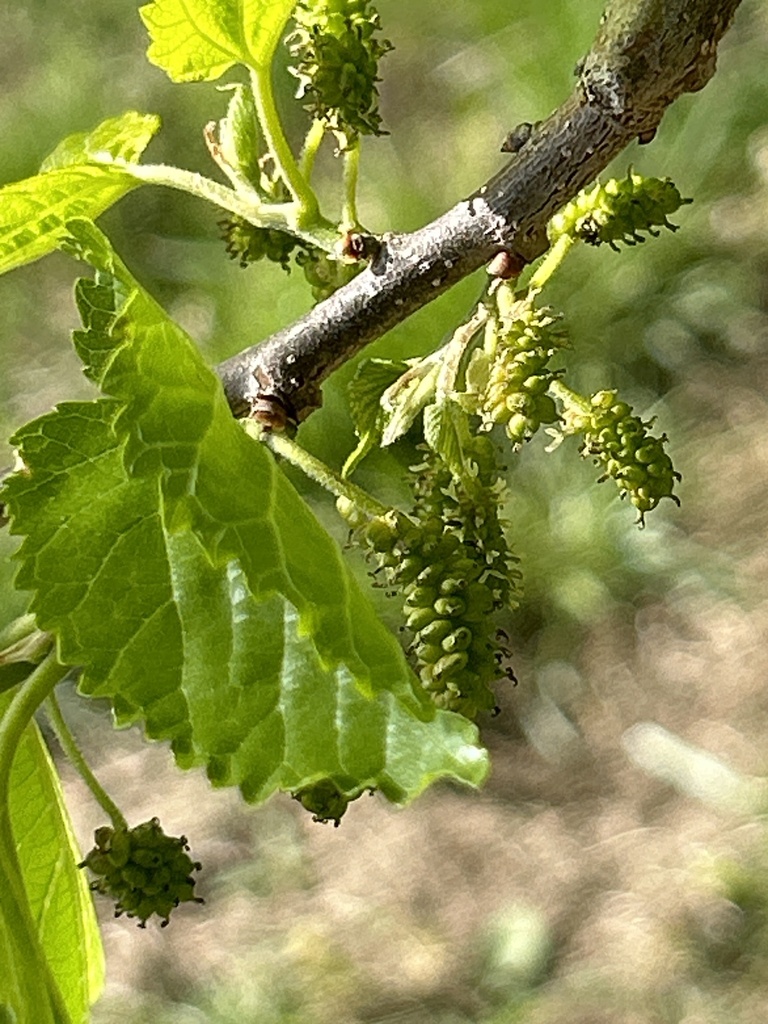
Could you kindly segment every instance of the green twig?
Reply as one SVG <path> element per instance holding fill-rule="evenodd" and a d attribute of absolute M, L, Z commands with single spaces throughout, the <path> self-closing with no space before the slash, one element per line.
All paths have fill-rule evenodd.
<path fill-rule="evenodd" d="M 300 171 L 307 183 L 311 181 L 315 160 L 321 144 L 325 135 L 325 128 L 323 122 L 318 119 L 313 119 L 311 126 L 305 138 L 300 157 L 299 164 Z"/>
<path fill-rule="evenodd" d="M 0 721 L 0 809 L 7 801 L 11 765 L 19 742 L 24 731 L 37 709 L 51 693 L 54 687 L 69 671 L 69 667 L 60 664 L 53 652 L 23 682 Z"/>
<path fill-rule="evenodd" d="M 86 760 L 64 718 L 54 692 L 51 692 L 46 703 L 46 713 L 66 756 L 88 787 L 96 801 L 109 817 L 115 829 L 128 829 L 127 821 L 120 810 L 101 785 Z"/>
<path fill-rule="evenodd" d="M 359 139 L 343 152 L 344 204 L 342 214 L 342 230 L 354 230 L 360 228 L 357 209 L 357 192 L 359 168 L 360 144 Z"/>
<path fill-rule="evenodd" d="M 554 379 L 549 386 L 549 393 L 562 401 L 565 406 L 575 408 L 587 415 L 591 415 L 594 410 L 589 399 L 572 389 L 560 379 Z"/>
<path fill-rule="evenodd" d="M 274 161 L 276 169 L 294 199 L 296 206 L 296 227 L 308 227 L 321 220 L 317 198 L 298 166 L 285 137 L 279 115 L 275 104 L 271 78 L 271 62 L 266 62 L 261 66 L 251 70 L 251 82 L 257 116 L 268 150 Z"/>
<path fill-rule="evenodd" d="M 256 190 L 242 188 L 237 191 L 203 175 L 170 165 L 160 164 L 126 164 L 125 169 L 128 174 L 142 182 L 170 187 L 209 201 L 229 212 L 239 216 L 256 226 L 284 229 L 288 226 L 294 207 L 293 203 L 267 204 Z"/>
<path fill-rule="evenodd" d="M 260 195 L 253 189 L 236 191 L 198 173 L 169 165 L 127 164 L 124 169 L 132 177 L 144 183 L 174 188 L 210 202 L 256 226 L 288 231 L 327 251 L 331 251 L 339 235 L 335 226 L 318 215 L 311 223 L 296 224 L 296 204 L 292 202 L 280 203 L 265 203 Z"/>
<path fill-rule="evenodd" d="M 576 241 L 569 235 L 561 235 L 547 253 L 529 280 L 525 289 L 529 294 L 538 292 L 551 277 L 563 261 Z"/>
<path fill-rule="evenodd" d="M 246 430 L 278 455 L 298 468 L 308 477 L 336 496 L 346 498 L 362 511 L 371 516 L 381 516 L 391 511 L 390 507 L 378 501 L 357 485 L 343 479 L 325 464 L 284 434 L 264 431 L 251 421 L 246 421 L 244 425 Z"/>

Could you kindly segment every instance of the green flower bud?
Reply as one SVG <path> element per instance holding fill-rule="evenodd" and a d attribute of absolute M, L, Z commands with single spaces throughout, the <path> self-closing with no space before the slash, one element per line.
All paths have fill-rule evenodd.
<path fill-rule="evenodd" d="M 536 308 L 529 299 L 517 300 L 510 285 L 501 284 L 493 295 L 496 301 L 495 316 L 489 321 L 486 332 L 485 350 L 490 362 L 486 386 L 479 398 L 479 411 L 484 429 L 490 430 L 494 424 L 501 424 L 515 446 L 532 437 L 542 424 L 555 422 L 559 417 L 553 400 L 545 393 L 561 372 L 547 369 L 548 361 L 563 344 L 555 318 L 549 310 Z"/>
<path fill-rule="evenodd" d="M 264 258 L 281 265 L 284 270 L 289 271 L 291 255 L 299 243 L 298 239 L 286 232 L 270 228 L 261 228 L 251 224 L 238 216 L 234 215 L 219 224 L 225 242 L 226 250 L 231 259 L 236 259 L 243 268 Z"/>
<path fill-rule="evenodd" d="M 365 265 L 364 261 L 349 262 L 331 257 L 322 250 L 314 247 L 304 247 L 296 254 L 296 264 L 302 269 L 305 279 L 310 286 L 314 302 L 320 302 L 332 295 L 336 290 L 349 282 L 363 270 Z"/>
<path fill-rule="evenodd" d="M 293 797 L 299 801 L 305 809 L 312 813 L 314 821 L 324 823 L 333 820 L 335 828 L 339 826 L 340 821 L 352 799 L 343 793 L 332 779 L 326 778 L 293 793 Z"/>
<path fill-rule="evenodd" d="M 447 635 L 442 641 L 441 645 L 443 650 L 447 653 L 461 652 L 467 650 L 471 645 L 473 638 L 472 630 L 465 626 L 462 626 Z"/>
<path fill-rule="evenodd" d="M 440 644 L 451 633 L 454 628 L 454 624 L 448 619 L 442 619 L 438 618 L 432 620 L 422 629 L 418 632 L 418 638 L 425 643 L 434 644 Z"/>
<path fill-rule="evenodd" d="M 553 244 L 564 234 L 596 246 L 605 243 L 618 252 L 620 242 L 631 245 L 644 241 L 643 232 L 656 236 L 661 226 L 675 232 L 678 228 L 666 218 L 691 200 L 682 198 L 676 187 L 669 179 L 645 178 L 630 171 L 625 179 L 611 179 L 604 185 L 597 183 L 589 189 L 582 191 L 549 222 L 548 235 Z"/>

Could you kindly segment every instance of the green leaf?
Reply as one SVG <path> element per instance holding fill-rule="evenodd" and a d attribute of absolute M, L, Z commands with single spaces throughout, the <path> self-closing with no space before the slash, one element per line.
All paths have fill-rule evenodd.
<path fill-rule="evenodd" d="M 40 169 L 43 172 L 63 167 L 90 163 L 109 164 L 116 162 L 136 163 L 158 130 L 161 124 L 158 115 L 148 115 L 129 111 L 121 115 L 106 120 L 91 131 L 75 133 L 62 140 L 55 149 L 43 162 Z"/>
<path fill-rule="evenodd" d="M 391 800 L 409 800 L 434 779 L 446 775 L 478 785 L 488 767 L 473 726 L 456 715 L 436 711 L 417 685 L 396 640 L 383 626 L 341 558 L 340 551 L 284 477 L 265 448 L 252 440 L 232 417 L 219 382 L 190 341 L 137 284 L 92 226 L 72 225 L 80 252 L 98 267 L 97 281 L 81 282 L 76 293 L 86 328 L 75 340 L 89 372 L 114 399 L 67 404 L 25 428 L 15 437 L 27 469 L 6 481 L 5 493 L 14 532 L 25 534 L 17 585 L 34 591 L 33 608 L 41 627 L 57 634 L 63 660 L 83 666 L 82 691 L 111 699 L 120 721 L 144 720 L 149 736 L 169 738 L 182 765 L 205 764 L 214 783 L 239 785 L 248 799 L 261 801 L 276 789 L 295 790 L 330 776 L 351 797 L 368 786 L 381 788 Z"/>
<path fill-rule="evenodd" d="M 448 398 L 444 399 L 427 407 L 424 412 L 424 437 L 426 442 L 433 451 L 440 456 L 455 477 L 464 478 L 472 474 L 466 457 L 472 442 L 467 415 L 457 403 Z"/>
<path fill-rule="evenodd" d="M 99 995 L 103 984 L 103 957 L 99 932 L 86 879 L 77 866 L 80 857 L 64 805 L 58 777 L 37 727 L 33 724 L 26 729 L 13 761 L 10 784 L 10 823 L 30 910 L 35 923 L 42 947 L 73 1024 L 85 1024 L 89 1008 Z M 38 1019 L 39 1006 L 31 1015 L 28 997 L 24 995 L 24 971 L 27 966 L 12 962 L 16 942 L 0 943 L 0 1005 L 4 1001 L 13 1008 L 19 1021 Z M 6 711 L 10 700 L 9 694 L 0 698 L 0 714 Z M 0 914 L 0 932 L 9 919 Z M 44 988 L 42 978 L 38 975 L 35 982 L 38 989 Z M 8 875 L 4 872 L 3 886 L 8 884 Z"/>
<path fill-rule="evenodd" d="M 121 116 L 107 120 L 90 133 L 79 133 L 64 140 L 44 163 L 41 174 L 0 188 L 0 273 L 36 260 L 54 250 L 65 235 L 67 220 L 78 217 L 95 218 L 141 183 L 125 165 L 126 161 L 136 160 L 159 127 L 159 118 L 129 112 Z"/>
<path fill-rule="evenodd" d="M 67 815 L 57 774 L 37 727 L 32 723 L 17 751 L 12 770 L 10 798 L 11 824 L 31 909 L 46 956 L 73 1021 L 86 1021 L 89 1008 L 100 995 L 104 978 L 104 966 L 100 935 L 86 878 L 77 865 L 81 858 Z"/>
<path fill-rule="evenodd" d="M 348 388 L 349 407 L 359 443 L 344 464 L 342 475 L 347 478 L 367 454 L 381 443 L 382 436 L 388 417 L 381 404 L 382 394 L 408 370 L 409 364 L 404 361 L 374 358 L 361 361 Z"/>
<path fill-rule="evenodd" d="M 224 164 L 246 179 L 253 186 L 258 189 L 262 171 L 259 163 L 260 153 L 260 141 L 257 116 L 253 93 L 249 85 L 235 84 L 218 88 L 232 91 L 225 118 L 219 120 L 219 135 L 220 157 Z"/>
<path fill-rule="evenodd" d="M 254 69 L 268 65 L 296 0 L 155 0 L 138 10 L 150 34 L 151 42 L 147 55 L 150 62 L 162 68 L 174 82 L 214 81 L 238 62 Z"/>
<path fill-rule="evenodd" d="M 382 394 L 381 403 L 385 412 L 386 422 L 382 435 L 381 444 L 385 447 L 395 442 L 408 431 L 424 407 L 434 399 L 436 385 L 440 370 L 440 355 L 436 353 L 432 354 L 412 363 L 407 371 Z"/>

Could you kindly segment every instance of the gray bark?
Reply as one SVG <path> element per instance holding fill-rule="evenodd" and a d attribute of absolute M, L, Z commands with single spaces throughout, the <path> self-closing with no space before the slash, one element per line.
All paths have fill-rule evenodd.
<path fill-rule="evenodd" d="M 321 405 L 321 385 L 331 372 L 398 323 L 505 250 L 520 267 L 541 255 L 547 249 L 546 224 L 554 212 L 592 181 L 634 138 L 650 142 L 667 108 L 682 94 L 703 88 L 715 72 L 717 47 L 741 0 L 610 0 L 592 47 L 577 69 L 577 83 L 571 96 L 545 121 L 535 126 L 509 163 L 495 176 L 438 219 L 413 233 L 384 235 L 378 254 L 361 274 L 292 325 L 224 362 L 217 368 L 235 416 L 256 415 L 269 425 L 301 421 Z"/>

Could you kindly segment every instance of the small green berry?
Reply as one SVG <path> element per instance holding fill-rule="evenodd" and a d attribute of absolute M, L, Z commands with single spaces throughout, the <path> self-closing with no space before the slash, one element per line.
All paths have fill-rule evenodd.
<path fill-rule="evenodd" d="M 204 902 L 194 895 L 194 880 L 191 873 L 200 869 L 200 865 L 189 858 L 186 837 L 166 836 L 156 817 L 132 829 L 103 826 L 95 831 L 95 846 L 86 856 L 80 867 L 86 867 L 96 876 L 90 888 L 113 898 L 116 904 L 115 916 L 137 917 L 141 928 L 154 913 L 161 917 L 163 927 L 167 924 L 172 910 L 183 902 Z"/>

